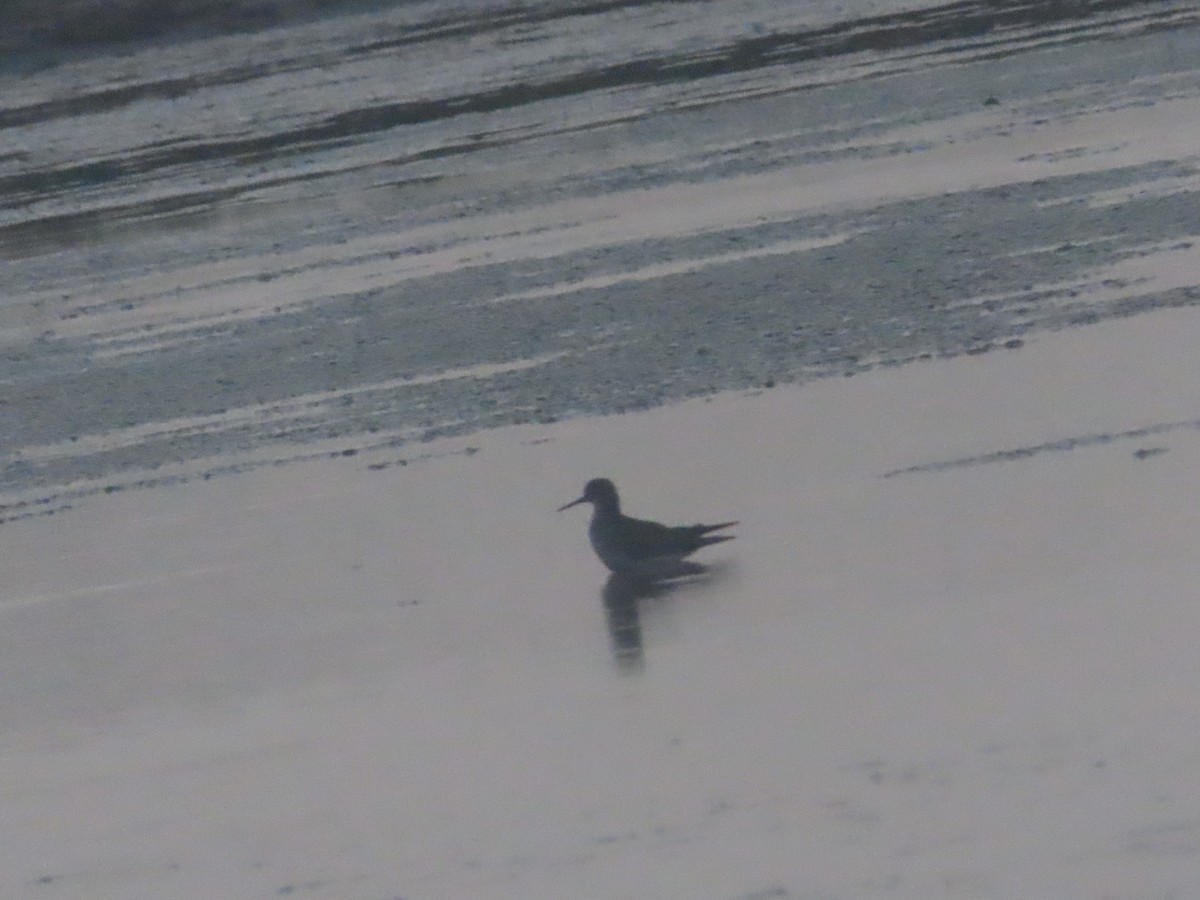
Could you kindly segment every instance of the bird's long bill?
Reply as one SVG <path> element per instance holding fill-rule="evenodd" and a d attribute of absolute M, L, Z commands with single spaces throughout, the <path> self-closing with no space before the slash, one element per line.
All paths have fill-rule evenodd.
<path fill-rule="evenodd" d="M 557 511 L 562 511 L 569 508 L 579 504 L 585 502 L 585 499 L 582 495 L 581 497 L 559 508 Z"/>

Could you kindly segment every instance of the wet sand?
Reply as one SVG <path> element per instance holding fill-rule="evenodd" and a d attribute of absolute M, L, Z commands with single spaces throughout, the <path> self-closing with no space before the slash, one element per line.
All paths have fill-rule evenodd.
<path fill-rule="evenodd" d="M 1119 3 L 1104 11 L 1056 4 L 1062 20 L 978 23 L 961 3 L 943 36 L 928 9 L 865 30 L 898 43 L 831 52 L 863 23 L 822 23 L 702 21 L 681 4 L 640 6 L 588 24 L 607 40 L 585 61 L 567 53 L 578 21 L 521 22 L 454 38 L 487 45 L 464 70 L 437 37 L 398 52 L 404 22 L 351 17 L 270 33 L 160 46 L 0 82 L 5 127 L 22 143 L 0 159 L 0 254 L 17 289 L 0 304 L 0 567 L 0 895 L 45 897 L 606 898 L 1131 898 L 1189 895 L 1200 849 L 1195 715 L 1197 608 L 1196 205 L 1200 87 L 1193 6 Z M 735 541 L 699 553 L 709 573 L 643 596 L 611 581 L 586 544 L 586 511 L 553 512 L 598 474 L 614 478 L 631 514 L 672 522 L 741 520 Z M 389 128 L 425 90 L 436 96 L 426 120 Z M 644 48 L 655 65 L 621 67 Z M 350 130 L 310 144 L 333 121 Z"/>
<path fill-rule="evenodd" d="M 1038 337 L 1023 348 L 599 419 L 505 429 L 427 444 L 428 457 L 401 465 L 385 451 L 98 499 L 67 516 L 5 526 L 6 594 L 0 615 L 3 892 L 14 896 L 615 897 L 1124 897 L 1186 894 L 1197 864 L 1195 666 L 1200 417 L 1193 393 L 1200 312 L 1179 309 Z M 630 512 L 673 522 L 739 517 L 738 540 L 704 551 L 709 574 L 644 598 L 614 591 L 586 543 L 584 511 L 553 512 L 595 474 L 614 477 Z"/>
<path fill-rule="evenodd" d="M 0 252 L 13 290 L 0 305 L 0 522 L 65 510 L 100 494 L 228 473 L 322 454 L 397 447 L 498 426 L 635 410 L 720 391 L 787 383 L 1005 346 L 1038 331 L 1196 302 L 1196 147 L 1200 145 L 1200 29 L 1194 4 L 1120 3 L 1101 9 L 1052 3 L 1011 9 L 963 4 L 828 22 L 840 6 L 747 0 L 737 5 L 645 4 L 533 21 L 480 18 L 448 31 L 420 4 L 320 20 L 288 29 L 140 47 L 111 57 L 73 59 L 29 77 L 0 76 L 0 120 L 15 149 L 0 158 Z"/>

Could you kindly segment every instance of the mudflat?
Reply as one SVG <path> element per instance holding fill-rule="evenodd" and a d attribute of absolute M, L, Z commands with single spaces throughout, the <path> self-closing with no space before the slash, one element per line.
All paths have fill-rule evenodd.
<path fill-rule="evenodd" d="M 0 895 L 45 897 L 595 898 L 1186 896 L 1197 868 L 1195 670 L 1200 411 L 1196 408 L 1197 29 L 1188 4 L 1040 5 L 1050 18 L 961 7 L 845 12 L 750 4 L 649 6 L 446 25 L 422 5 L 62 58 L 0 81 L 10 151 L 0 155 L 0 245 L 9 289 L 0 304 L 3 523 L 0 527 Z M 614 584 L 588 545 L 584 513 L 557 511 L 592 477 L 612 478 L 630 515 L 672 523 L 740 520 L 736 538 L 696 554 L 705 571 L 648 588 Z"/>

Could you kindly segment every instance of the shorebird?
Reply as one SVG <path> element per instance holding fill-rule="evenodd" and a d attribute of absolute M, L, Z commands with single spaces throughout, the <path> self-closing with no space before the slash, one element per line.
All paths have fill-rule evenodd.
<path fill-rule="evenodd" d="M 618 574 L 658 577 L 669 577 L 700 572 L 704 568 L 695 563 L 683 562 L 683 558 L 705 546 L 733 539 L 734 535 L 710 535 L 715 531 L 739 524 L 733 521 L 710 525 L 704 524 L 673 526 L 632 518 L 621 513 L 618 494 L 612 480 L 597 478 L 588 481 L 581 497 L 561 507 L 559 512 L 586 501 L 594 506 L 588 533 L 591 544 L 598 557 L 611 571 Z"/>

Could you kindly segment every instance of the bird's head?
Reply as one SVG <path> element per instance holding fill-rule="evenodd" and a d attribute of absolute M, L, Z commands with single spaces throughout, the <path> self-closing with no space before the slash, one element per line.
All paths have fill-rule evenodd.
<path fill-rule="evenodd" d="M 559 511 L 587 502 L 599 507 L 611 508 L 615 510 L 619 508 L 619 501 L 616 489 L 612 481 L 606 478 L 594 478 L 587 482 L 583 494 L 575 500 L 561 507 Z"/>

